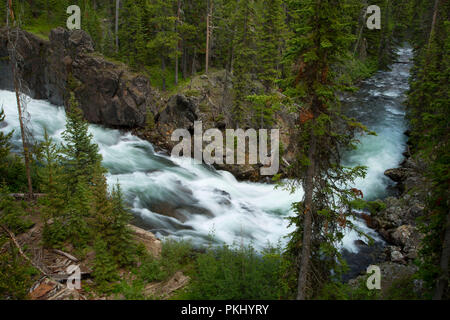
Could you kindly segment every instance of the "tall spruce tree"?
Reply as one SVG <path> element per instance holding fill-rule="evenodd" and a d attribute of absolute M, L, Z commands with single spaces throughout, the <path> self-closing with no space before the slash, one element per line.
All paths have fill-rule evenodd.
<path fill-rule="evenodd" d="M 282 0 L 263 0 L 262 3 L 261 23 L 259 27 L 258 45 L 259 65 L 259 78 L 263 83 L 265 89 L 265 93 L 268 94 L 280 76 L 280 70 L 281 54 L 284 29 L 285 30 Z"/>
<path fill-rule="evenodd" d="M 450 5 L 448 1 L 434 1 L 429 0 L 422 4 L 424 9 L 423 15 L 428 17 L 428 27 L 421 26 L 423 37 L 413 40 L 417 47 L 414 70 L 408 100 L 408 116 L 410 120 L 412 132 L 411 137 L 414 156 L 420 158 L 426 165 L 425 174 L 432 184 L 428 197 L 424 216 L 420 218 L 419 228 L 424 237 L 421 244 L 419 264 L 419 277 L 424 280 L 427 297 L 435 299 L 449 299 L 450 295 L 449 283 L 450 241 L 449 186 L 449 165 L 450 161 L 449 142 L 449 127 L 450 119 L 448 109 L 450 102 L 449 89 L 450 65 L 450 40 L 449 36 L 450 26 L 449 19 Z"/>
<path fill-rule="evenodd" d="M 291 173 L 303 185 L 304 195 L 303 200 L 294 206 L 298 214 L 291 222 L 297 226 L 289 245 L 289 252 L 299 260 L 298 292 L 297 299 L 306 299 L 315 295 L 332 276 L 332 270 L 337 274 L 343 263 L 336 245 L 343 239 L 343 233 L 346 228 L 355 228 L 347 218 L 352 215 L 351 201 L 355 199 L 357 193 L 348 186 L 357 177 L 364 175 L 364 167 L 346 168 L 341 165 L 341 154 L 344 149 L 354 147 L 354 133 L 358 130 L 366 130 L 362 125 L 343 116 L 339 110 L 339 102 L 336 96 L 336 79 L 331 67 L 340 60 L 354 39 L 350 32 L 349 9 L 347 2 L 338 0 L 293 0 L 288 3 L 293 13 L 295 34 L 288 50 L 288 55 L 295 64 L 295 71 L 290 79 L 290 88 L 286 91 L 297 105 L 299 116 L 296 149 L 297 158 L 290 168 Z"/>
<path fill-rule="evenodd" d="M 236 25 L 236 32 L 235 36 L 233 70 L 234 79 L 233 84 L 235 98 L 232 113 L 236 127 L 241 127 L 246 125 L 250 114 L 248 104 L 245 98 L 251 93 L 252 85 L 252 74 L 254 70 L 255 48 L 254 38 L 255 28 L 255 9 L 253 0 L 239 0 L 237 6 L 234 18 L 234 22 Z"/>
<path fill-rule="evenodd" d="M 68 104 L 67 120 L 66 129 L 62 135 L 65 141 L 62 151 L 63 155 L 63 164 L 65 168 L 69 195 L 73 191 L 75 187 L 82 179 L 87 183 L 92 180 L 96 171 L 103 171 L 101 164 L 102 158 L 99 152 L 98 145 L 92 141 L 93 137 L 88 130 L 88 123 L 84 120 L 82 111 L 78 107 L 78 103 L 72 91 Z"/>
<path fill-rule="evenodd" d="M 6 159 L 10 152 L 11 145 L 10 141 L 11 135 L 12 137 L 12 132 L 5 134 L 6 133 L 0 131 L 0 173 L 5 173 L 1 170 L 5 170 L 6 166 Z M 0 111 L 0 128 L 5 119 L 5 116 L 3 108 Z M 2 174 L 2 178 L 6 175 Z"/>

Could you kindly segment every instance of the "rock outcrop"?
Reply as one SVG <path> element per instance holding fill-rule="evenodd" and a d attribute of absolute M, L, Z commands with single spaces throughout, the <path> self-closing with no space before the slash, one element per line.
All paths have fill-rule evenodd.
<path fill-rule="evenodd" d="M 160 257 L 162 249 L 162 244 L 160 240 L 156 238 L 156 237 L 153 233 L 132 225 L 128 225 L 135 239 L 135 240 L 144 245 L 147 250 L 152 256 L 156 257 Z"/>
<path fill-rule="evenodd" d="M 422 236 L 418 230 L 416 224 L 416 219 L 424 214 L 426 197 L 427 197 L 427 180 L 423 177 L 420 163 L 420 159 L 407 158 L 403 163 L 401 168 L 391 169 L 386 171 L 386 175 L 398 183 L 402 190 L 401 196 L 397 198 L 391 197 L 384 200 L 385 208 L 381 210 L 372 212 L 371 219 L 374 228 L 387 240 L 390 245 L 386 249 L 386 256 L 393 262 L 406 264 L 411 263 L 417 258 Z"/>
<path fill-rule="evenodd" d="M 149 141 L 161 149 L 170 150 L 179 142 L 170 140 L 175 129 L 187 129 L 192 132 L 195 121 L 202 121 L 204 131 L 213 128 L 224 130 L 228 128 L 235 128 L 231 113 L 234 100 L 232 86 L 232 75 L 224 70 L 193 78 L 190 84 L 182 88 L 174 95 L 164 95 L 150 86 L 151 78 L 131 71 L 125 64 L 108 59 L 95 51 L 94 44 L 89 35 L 81 30 L 70 31 L 63 28 L 56 28 L 51 31 L 48 40 L 42 38 L 25 31 L 13 31 L 19 60 L 19 70 L 27 94 L 36 99 L 45 99 L 56 105 L 67 105 L 70 91 L 74 93 L 86 120 L 92 123 L 114 128 L 132 129 L 133 133 Z M 281 156 L 282 171 L 293 159 L 295 147 L 291 138 L 291 131 L 296 121 L 295 116 L 283 107 L 274 114 L 275 128 L 280 128 L 282 148 L 284 152 Z M 13 90 L 13 84 L 7 44 L 6 28 L 2 28 L 0 32 L 0 89 Z M 259 165 L 217 165 L 217 169 L 231 171 L 239 180 L 261 181 Z M 252 84 L 256 93 L 263 89 L 261 83 L 255 80 Z M 257 126 L 249 122 L 249 127 Z"/>
<path fill-rule="evenodd" d="M 16 46 L 19 57 L 19 70 L 31 97 L 38 99 L 46 99 L 57 105 L 63 105 L 68 98 L 68 92 L 73 90 L 86 119 L 90 122 L 111 127 L 130 128 L 145 126 L 147 110 L 155 111 L 155 95 L 150 86 L 149 80 L 143 76 L 132 72 L 123 64 L 110 62 L 104 57 L 94 52 L 94 43 L 88 34 L 81 30 L 68 31 L 62 28 L 56 28 L 50 32 L 49 40 L 45 40 L 22 30 L 17 37 Z M 0 57 L 3 61 L 0 66 L 1 77 L 0 88 L 7 89 L 12 89 L 12 82 L 11 69 L 6 59 L 8 58 L 6 30 L 2 29 L 0 33 Z"/>

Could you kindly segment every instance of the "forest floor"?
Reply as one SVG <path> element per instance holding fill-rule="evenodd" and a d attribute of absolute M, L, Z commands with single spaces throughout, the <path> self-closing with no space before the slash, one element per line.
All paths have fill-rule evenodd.
<path fill-rule="evenodd" d="M 8 249 L 9 244 L 15 246 L 24 260 L 28 261 L 37 271 L 33 278 L 34 283 L 29 290 L 28 298 L 32 300 L 121 300 L 126 298 L 120 294 L 103 294 L 95 291 L 95 282 L 92 276 L 95 256 L 94 250 L 90 250 L 81 254 L 71 245 L 64 246 L 64 251 L 43 246 L 43 236 L 44 224 L 39 212 L 34 211 L 27 217 L 33 227 L 20 234 L 14 235 L 7 229 L 1 230 L 13 240 L 0 247 L 0 254 Z M 180 289 L 184 288 L 189 283 L 190 278 L 184 275 L 182 271 L 178 271 L 166 281 L 147 283 L 143 289 L 145 298 L 152 299 L 169 299 Z M 162 243 L 152 233 L 130 225 L 134 240 L 145 247 L 148 253 L 157 259 L 161 257 Z M 74 274 L 70 269 L 75 267 L 79 269 L 81 278 L 80 289 L 71 289 L 69 284 Z M 123 281 L 133 281 L 134 276 L 129 270 L 121 269 L 118 274 Z"/>

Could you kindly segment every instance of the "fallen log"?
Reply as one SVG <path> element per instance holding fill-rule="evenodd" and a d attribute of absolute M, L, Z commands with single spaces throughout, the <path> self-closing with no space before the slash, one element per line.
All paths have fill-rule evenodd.
<path fill-rule="evenodd" d="M 9 194 L 9 196 L 14 198 L 18 200 L 30 199 L 29 198 L 29 194 L 27 193 L 12 193 L 14 194 Z M 38 199 L 46 196 L 46 194 L 36 193 L 35 192 L 32 196 L 32 199 Z"/>
<path fill-rule="evenodd" d="M 60 255 L 64 256 L 70 260 L 71 260 L 75 262 L 79 262 L 79 260 L 75 257 L 67 253 L 57 249 L 53 249 L 53 252 L 59 255 Z"/>

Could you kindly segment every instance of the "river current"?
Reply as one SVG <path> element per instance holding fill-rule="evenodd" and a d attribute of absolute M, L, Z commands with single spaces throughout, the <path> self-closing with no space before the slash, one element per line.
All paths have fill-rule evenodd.
<path fill-rule="evenodd" d="M 174 158 L 155 151 L 152 144 L 126 132 L 90 125 L 90 129 L 103 157 L 103 164 L 108 170 L 108 181 L 110 185 L 120 183 L 128 203 L 135 217 L 135 223 L 159 236 L 190 240 L 197 245 L 207 244 L 212 234 L 219 243 L 252 243 L 258 250 L 268 244 L 287 243 L 285 236 L 292 231 L 286 218 L 292 215 L 291 204 L 302 199 L 301 189 L 294 193 L 281 189 L 276 189 L 270 184 L 239 182 L 228 172 L 215 170 L 203 165 L 196 165 L 188 158 Z M 387 197 L 389 188 L 393 183 L 383 175 L 385 170 L 400 165 L 407 138 L 403 133 L 406 129 L 405 109 L 402 103 L 407 90 L 412 49 L 405 47 L 398 50 L 399 63 L 392 64 L 391 71 L 381 71 L 363 83 L 359 91 L 344 101 L 346 112 L 366 125 L 379 135 L 361 137 L 361 144 L 358 149 L 347 154 L 344 161 L 348 165 L 364 165 L 368 167 L 367 178 L 358 180 L 355 187 L 362 190 L 367 200 Z M 27 111 L 30 116 L 30 129 L 35 140 L 42 141 L 45 127 L 55 142 L 62 142 L 61 134 L 65 129 L 66 117 L 63 107 L 53 105 L 46 101 L 28 98 Z M 20 152 L 21 141 L 15 94 L 9 91 L 0 90 L 0 105 L 5 109 L 6 123 L 0 130 L 8 132 L 14 129 L 13 141 L 14 151 Z M 359 250 L 354 241 L 360 238 L 355 232 L 348 232 L 342 245 L 347 251 L 355 253 Z M 374 231 L 366 227 L 363 221 L 356 221 L 358 226 L 378 241 L 382 241 Z"/>

